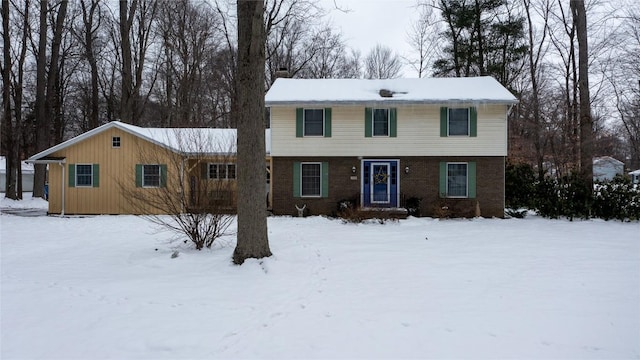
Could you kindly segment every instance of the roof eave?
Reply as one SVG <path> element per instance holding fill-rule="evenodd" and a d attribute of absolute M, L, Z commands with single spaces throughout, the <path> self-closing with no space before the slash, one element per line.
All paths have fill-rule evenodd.
<path fill-rule="evenodd" d="M 512 105 L 520 102 L 516 99 L 471 99 L 423 100 L 381 99 L 379 100 L 315 100 L 311 101 L 299 100 L 275 101 L 265 101 L 265 106 L 306 106 L 329 105 L 340 105 L 344 106 L 353 105 L 428 105 L 447 104 L 476 103 L 491 105 Z"/>

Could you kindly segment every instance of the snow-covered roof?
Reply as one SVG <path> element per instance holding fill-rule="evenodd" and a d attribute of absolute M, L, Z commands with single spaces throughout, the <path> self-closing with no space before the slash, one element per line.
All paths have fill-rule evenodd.
<path fill-rule="evenodd" d="M 630 175 L 640 175 L 640 169 L 636 170 L 635 170 L 628 173 Z"/>
<path fill-rule="evenodd" d="M 267 93 L 265 99 L 266 106 L 309 104 L 350 104 L 373 103 L 404 104 L 485 103 L 512 104 L 517 103 L 516 97 L 512 94 L 494 78 L 486 76 L 484 77 L 449 78 L 409 78 L 387 79 L 295 79 L 281 78 L 277 79 Z"/>
<path fill-rule="evenodd" d="M 108 129 L 117 128 L 143 139 L 169 149 L 177 153 L 181 153 L 186 155 L 193 154 L 233 154 L 237 151 L 236 144 L 236 138 L 237 134 L 236 129 L 202 128 L 144 128 L 116 121 L 112 121 L 50 148 L 29 158 L 29 160 L 38 160 L 91 137 Z M 270 154 L 270 131 L 268 128 L 265 135 L 266 145 L 266 152 Z"/>
<path fill-rule="evenodd" d="M 22 173 L 32 173 L 34 172 L 34 168 L 33 164 L 25 163 L 27 162 L 22 161 L 21 167 Z M 6 159 L 4 156 L 0 156 L 0 173 L 6 173 Z"/>
<path fill-rule="evenodd" d="M 612 164 L 617 165 L 624 165 L 624 163 L 616 159 L 609 156 L 603 156 L 601 157 L 597 157 L 593 159 L 593 164 L 596 165 Z"/>

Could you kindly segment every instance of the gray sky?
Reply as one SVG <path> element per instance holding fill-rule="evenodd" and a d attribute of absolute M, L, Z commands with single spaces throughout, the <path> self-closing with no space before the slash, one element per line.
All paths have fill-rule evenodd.
<path fill-rule="evenodd" d="M 340 29 L 349 47 L 360 50 L 363 57 L 378 43 L 390 47 L 400 55 L 408 55 L 410 48 L 406 40 L 408 31 L 412 23 L 417 17 L 416 0 L 321 0 L 320 4 L 327 9 L 331 9 L 328 16 L 336 29 Z M 416 72 L 406 65 L 403 69 L 403 77 L 417 77 Z M 344 12 L 335 9 L 335 5 L 342 9 L 348 9 Z"/>

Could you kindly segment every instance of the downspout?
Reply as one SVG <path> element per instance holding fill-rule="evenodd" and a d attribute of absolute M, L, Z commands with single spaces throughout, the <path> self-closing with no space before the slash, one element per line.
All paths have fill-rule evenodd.
<path fill-rule="evenodd" d="M 186 191 L 186 187 L 184 173 L 184 166 L 186 159 L 185 155 L 184 157 L 183 155 L 182 160 L 180 166 L 180 183 L 181 199 L 180 201 L 181 213 L 185 214 Z"/>
<path fill-rule="evenodd" d="M 62 197 L 61 200 L 61 216 L 64 216 L 65 212 L 65 180 L 64 182 L 65 176 L 65 166 L 64 164 L 59 162 L 58 164 L 60 165 L 62 169 L 61 174 L 62 174 L 61 183 L 62 192 L 61 193 Z"/>

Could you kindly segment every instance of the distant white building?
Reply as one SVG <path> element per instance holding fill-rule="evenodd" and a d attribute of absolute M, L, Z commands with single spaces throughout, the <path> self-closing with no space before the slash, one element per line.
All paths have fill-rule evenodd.
<path fill-rule="evenodd" d="M 29 192 L 33 191 L 34 177 L 34 168 L 32 164 L 29 164 L 23 161 L 21 167 L 22 171 L 23 191 L 27 191 Z M 6 192 L 6 159 L 4 156 L 0 156 L 0 192 Z"/>
<path fill-rule="evenodd" d="M 633 171 L 628 173 L 631 179 L 633 185 L 634 184 L 640 184 L 640 169 Z"/>
<path fill-rule="evenodd" d="M 606 181 L 611 180 L 617 175 L 622 175 L 624 172 L 624 163 L 614 158 L 607 156 L 599 157 L 593 159 L 593 181 Z"/>

